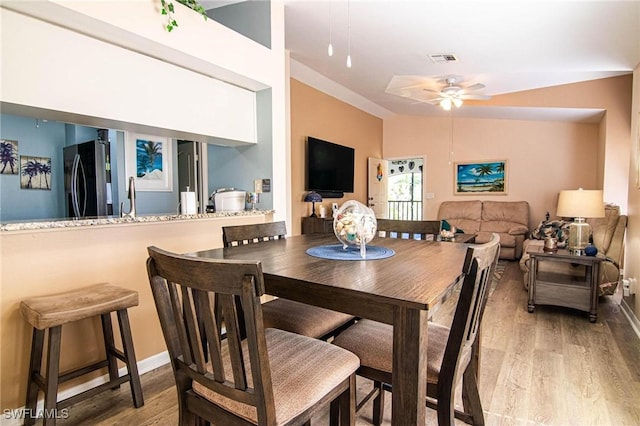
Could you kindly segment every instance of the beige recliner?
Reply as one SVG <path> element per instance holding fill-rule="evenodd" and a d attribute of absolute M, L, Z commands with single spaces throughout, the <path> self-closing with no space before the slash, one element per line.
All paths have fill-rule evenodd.
<path fill-rule="evenodd" d="M 613 205 L 605 205 L 605 218 L 586 219 L 591 226 L 593 243 L 598 249 L 598 256 L 604 256 L 606 260 L 600 264 L 599 295 L 614 295 L 618 284 L 624 255 L 624 240 L 627 221 L 627 215 L 620 215 L 620 207 Z M 523 245 L 523 255 L 519 263 L 520 267 L 524 274 L 524 287 L 528 290 L 529 276 L 529 256 L 526 252 L 531 245 L 544 245 L 544 240 L 526 239 Z M 553 267 L 555 272 L 563 272 L 555 268 L 568 268 L 585 267 L 580 265 L 576 266 L 562 262 L 545 262 L 545 267 Z"/>

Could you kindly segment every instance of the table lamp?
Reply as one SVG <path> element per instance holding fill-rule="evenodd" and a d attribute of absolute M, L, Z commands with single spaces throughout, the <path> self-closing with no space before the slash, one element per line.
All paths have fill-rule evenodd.
<path fill-rule="evenodd" d="M 557 215 L 560 217 L 573 218 L 573 222 L 569 226 L 569 237 L 567 247 L 571 255 L 585 255 L 584 249 L 589 245 L 590 227 L 584 218 L 596 218 L 605 216 L 603 197 L 603 190 L 585 190 L 581 188 L 577 190 L 564 190 L 560 192 L 558 200 Z"/>
<path fill-rule="evenodd" d="M 316 192 L 311 191 L 306 194 L 304 198 L 304 202 L 312 202 L 312 212 L 310 216 L 311 217 L 317 217 L 316 213 L 315 212 L 315 202 L 322 202 L 322 196 Z"/>

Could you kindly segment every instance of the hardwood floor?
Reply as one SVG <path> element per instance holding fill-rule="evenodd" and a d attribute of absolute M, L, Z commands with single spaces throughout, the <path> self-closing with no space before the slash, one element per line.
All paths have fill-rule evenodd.
<path fill-rule="evenodd" d="M 483 323 L 481 366 L 479 384 L 487 425 L 640 425 L 640 343 L 620 309 L 617 296 L 601 298 L 597 323 L 589 324 L 588 313 L 562 308 L 538 306 L 533 314 L 527 313 L 527 294 L 522 285 L 522 275 L 516 262 L 508 262 L 503 277 L 488 302 Z M 58 421 L 58 425 L 176 425 L 178 416 L 171 366 L 167 365 L 141 376 L 146 405 L 138 409 L 133 408 L 128 386 L 70 407 L 68 419 Z M 371 424 L 371 409 L 367 406 L 357 420 L 358 425 Z M 445 305 L 436 315 L 435 321 L 446 322 L 452 310 Z M 432 410 L 427 410 L 427 424 L 436 424 L 436 416 Z M 391 410 L 388 396 L 384 424 L 390 424 Z M 363 394 L 368 388 L 369 382 L 358 379 L 358 386 Z M 325 412 L 313 424 L 325 425 L 329 423 Z"/>

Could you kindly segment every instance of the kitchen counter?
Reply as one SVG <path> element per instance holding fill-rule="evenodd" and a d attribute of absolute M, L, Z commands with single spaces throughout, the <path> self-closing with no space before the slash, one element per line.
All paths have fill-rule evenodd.
<path fill-rule="evenodd" d="M 0 224 L 0 232 L 13 231 L 27 231 L 47 229 L 70 228 L 118 224 L 139 223 L 149 223 L 170 221 L 235 217 L 251 216 L 273 214 L 273 210 L 247 210 L 239 212 L 228 212 L 210 213 L 187 215 L 178 214 L 148 215 L 138 216 L 134 218 L 123 218 L 115 216 L 87 218 L 88 219 L 52 219 L 36 220 L 29 222 L 9 222 Z"/>

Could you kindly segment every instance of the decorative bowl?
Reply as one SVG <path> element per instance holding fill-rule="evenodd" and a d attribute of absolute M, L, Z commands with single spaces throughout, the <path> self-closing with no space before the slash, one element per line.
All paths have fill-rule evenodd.
<path fill-rule="evenodd" d="M 350 200 L 341 205 L 334 217 L 333 227 L 335 235 L 342 244 L 345 249 L 350 246 L 361 247 L 361 243 L 368 244 L 375 236 L 377 227 L 377 223 L 374 212 L 370 208 L 359 202 L 354 200 Z"/>

